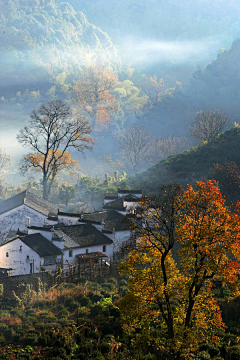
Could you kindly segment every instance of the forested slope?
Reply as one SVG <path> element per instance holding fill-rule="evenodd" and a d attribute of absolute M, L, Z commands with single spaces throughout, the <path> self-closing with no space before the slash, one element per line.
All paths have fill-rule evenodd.
<path fill-rule="evenodd" d="M 32 88 L 45 91 L 50 81 L 55 75 L 64 71 L 74 76 L 74 72 L 78 71 L 83 65 L 87 65 L 90 60 L 106 65 L 116 63 L 120 64 L 115 48 L 107 34 L 97 27 L 89 23 L 85 15 L 81 11 L 76 12 L 69 3 L 56 4 L 54 0 L 0 0 L 0 46 L 1 50 L 0 73 L 1 81 L 0 96 L 8 97 L 10 96 L 14 97 L 17 91 L 24 91 Z"/>
<path fill-rule="evenodd" d="M 132 187 L 143 188 L 147 194 L 157 194 L 161 186 L 168 183 L 178 183 L 184 186 L 188 183 L 194 183 L 197 181 L 215 178 L 216 172 L 214 174 L 214 164 L 225 164 L 233 161 L 238 167 L 240 164 L 240 128 L 236 126 L 215 138 L 212 143 L 203 143 L 192 149 L 175 156 L 170 157 L 166 160 L 162 161 L 145 171 L 129 179 L 129 185 Z"/>

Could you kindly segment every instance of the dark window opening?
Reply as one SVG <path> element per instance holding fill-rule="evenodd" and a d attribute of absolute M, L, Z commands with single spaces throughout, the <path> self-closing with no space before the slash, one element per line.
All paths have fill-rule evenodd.
<path fill-rule="evenodd" d="M 103 252 L 106 252 L 106 245 L 103 245 Z"/>
<path fill-rule="evenodd" d="M 69 250 L 69 257 L 72 257 L 73 255 L 72 250 Z"/>
<path fill-rule="evenodd" d="M 86 250 L 86 254 L 88 254 L 89 250 L 87 248 Z"/>
<path fill-rule="evenodd" d="M 9 253 L 7 251 L 6 256 L 7 257 L 9 257 Z"/>

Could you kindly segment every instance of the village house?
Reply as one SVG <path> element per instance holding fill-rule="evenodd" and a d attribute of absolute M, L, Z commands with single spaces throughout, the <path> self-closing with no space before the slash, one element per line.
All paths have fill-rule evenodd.
<path fill-rule="evenodd" d="M 132 241 L 132 232 L 126 219 L 126 215 L 131 214 L 132 209 L 137 206 L 142 196 L 142 191 L 119 190 L 117 198 L 105 199 L 105 210 L 88 213 L 77 214 L 58 211 L 56 207 L 41 199 L 27 190 L 11 198 L 0 203 L 0 224 L 2 239 L 2 244 L 0 247 L 0 267 L 4 270 L 3 274 L 20 275 L 40 272 L 44 270 L 54 274 L 58 267 L 65 264 L 72 265 L 78 264 L 81 259 L 90 257 L 96 260 L 101 259 L 109 260 L 118 256 L 122 248 Z M 11 231 L 15 235 L 10 238 L 7 236 Z M 123 211 L 119 211 L 122 205 Z"/>
<path fill-rule="evenodd" d="M 115 210 L 122 214 L 122 215 L 126 215 L 130 213 L 137 207 L 140 202 L 142 198 L 142 190 L 122 190 L 118 189 L 118 193 L 116 196 L 114 195 L 105 194 L 104 199 L 103 209 L 106 210 Z"/>
<path fill-rule="evenodd" d="M 18 231 L 16 236 L 0 246 L 0 266 L 4 269 L 11 269 L 11 276 L 20 275 L 45 271 L 55 274 L 58 268 L 66 266 L 75 265 L 79 263 L 79 257 L 85 255 L 90 255 L 97 259 L 105 259 L 105 261 L 111 258 L 113 253 L 113 241 L 92 225 L 90 224 L 84 224 L 64 226 L 62 223 L 57 226 L 47 225 L 42 227 L 34 226 L 27 227 L 28 234 Z"/>
<path fill-rule="evenodd" d="M 12 239 L 6 243 L 0 246 L 0 258 L 1 268 L 11 268 L 11 275 L 21 275 L 34 273 L 38 273 L 42 271 L 44 266 L 44 270 L 48 270 L 48 272 L 55 271 L 57 265 L 61 264 L 62 253 L 61 249 L 54 244 L 39 233 L 35 234 L 27 235 L 19 235 Z"/>
<path fill-rule="evenodd" d="M 48 221 L 48 217 L 53 218 L 57 218 L 57 207 L 42 199 L 36 196 L 29 191 L 26 190 L 0 203 L 0 243 L 3 243 L 7 237 L 10 231 L 17 231 L 18 229 L 21 231 L 25 231 L 28 225 L 42 226 Z"/>

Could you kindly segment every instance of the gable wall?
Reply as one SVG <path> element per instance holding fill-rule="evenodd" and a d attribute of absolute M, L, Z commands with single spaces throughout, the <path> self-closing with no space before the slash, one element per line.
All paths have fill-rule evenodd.
<path fill-rule="evenodd" d="M 117 252 L 121 247 L 124 243 L 125 242 L 127 242 L 130 238 L 132 234 L 131 230 L 127 230 L 123 231 L 116 231 L 116 232 L 111 234 L 105 233 L 103 234 L 106 236 L 112 240 L 113 240 L 113 252 Z"/>
<path fill-rule="evenodd" d="M 30 225 L 40 226 L 44 225 L 47 217 L 44 215 L 32 209 L 25 205 L 22 205 L 5 213 L 0 215 L 0 243 L 4 242 L 3 241 L 11 230 L 17 231 L 19 229 L 20 231 L 24 231 L 26 230 L 25 223 L 25 218 L 28 217 L 30 218 Z"/>
<path fill-rule="evenodd" d="M 17 275 L 30 274 L 30 263 L 31 262 L 34 263 L 34 272 L 36 273 L 40 271 L 40 263 L 41 259 L 39 255 L 18 238 L 0 247 L 0 267 L 7 268 L 11 268 L 15 269 L 11 271 L 11 276 Z M 30 260 L 29 264 L 26 260 L 28 255 Z M 9 256 L 7 257 L 5 256 L 8 251 Z M 22 246 L 22 250 L 20 252 L 20 246 Z M 42 261 L 43 264 L 43 258 Z"/>

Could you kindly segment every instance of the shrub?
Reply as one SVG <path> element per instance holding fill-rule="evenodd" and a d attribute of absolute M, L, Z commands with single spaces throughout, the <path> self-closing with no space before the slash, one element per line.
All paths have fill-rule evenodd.
<path fill-rule="evenodd" d="M 92 298 L 92 302 L 95 303 L 96 303 L 102 300 L 103 299 L 103 295 L 99 294 L 94 294 Z"/>
<path fill-rule="evenodd" d="M 91 300 L 88 298 L 90 297 L 84 296 L 80 299 L 79 303 L 80 301 L 81 306 L 89 307 L 91 304 Z"/>
<path fill-rule="evenodd" d="M 106 282 L 102 284 L 102 289 L 106 291 L 114 291 L 116 287 L 115 284 L 110 283 L 106 283 Z"/>
<path fill-rule="evenodd" d="M 102 305 L 98 304 L 96 305 L 95 305 L 91 308 L 90 312 L 90 316 L 93 318 L 101 314 L 102 314 L 103 310 L 103 309 Z"/>
<path fill-rule="evenodd" d="M 209 346 L 208 353 L 210 354 L 211 358 L 215 357 L 215 356 L 219 355 L 219 351 L 216 347 L 212 346 Z"/>
<path fill-rule="evenodd" d="M 57 314 L 57 318 L 60 319 L 64 318 L 68 318 L 69 314 L 70 314 L 68 310 L 64 309 L 58 312 L 60 313 Z"/>
<path fill-rule="evenodd" d="M 104 281 L 104 282 L 109 283 L 113 283 L 111 284 L 117 285 L 118 282 L 116 278 L 112 277 L 109 278 Z"/>
<path fill-rule="evenodd" d="M 211 359 L 211 358 L 208 352 L 206 351 L 202 351 L 198 353 L 197 359 L 202 360 L 207 360 Z"/>

